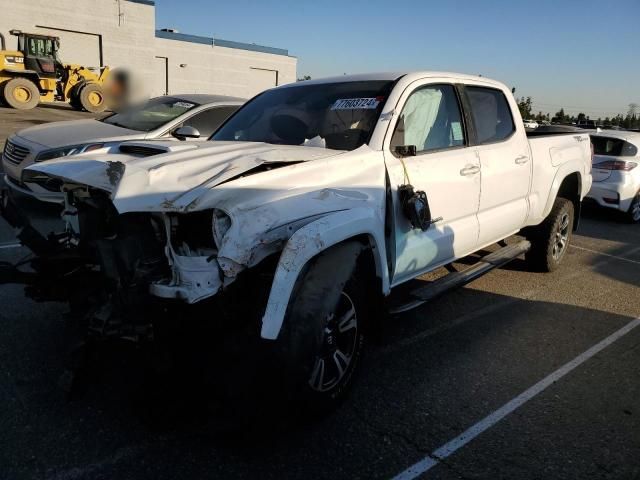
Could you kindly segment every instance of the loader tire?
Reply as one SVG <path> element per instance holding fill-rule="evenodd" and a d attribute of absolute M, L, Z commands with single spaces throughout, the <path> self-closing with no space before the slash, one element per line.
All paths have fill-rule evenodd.
<path fill-rule="evenodd" d="M 78 85 L 73 87 L 69 95 L 69 103 L 72 108 L 76 110 L 81 111 L 83 110 L 83 107 L 80 101 L 79 94 L 81 89 L 83 85 Z"/>
<path fill-rule="evenodd" d="M 100 113 L 106 109 L 105 95 L 100 85 L 93 83 L 88 83 L 80 89 L 79 100 L 82 108 L 91 113 Z"/>
<path fill-rule="evenodd" d="M 36 85 L 29 79 L 21 77 L 16 77 L 4 83 L 2 90 L 2 98 L 9 106 L 15 109 L 24 110 L 32 109 L 36 107 L 40 100 L 40 93 Z"/>

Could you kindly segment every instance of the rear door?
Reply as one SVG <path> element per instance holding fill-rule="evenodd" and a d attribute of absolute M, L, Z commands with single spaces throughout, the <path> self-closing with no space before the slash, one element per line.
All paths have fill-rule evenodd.
<path fill-rule="evenodd" d="M 435 267 L 472 252 L 477 245 L 478 227 L 477 213 L 480 194 L 480 164 L 474 149 L 467 147 L 467 136 L 456 88 L 450 84 L 442 83 L 434 84 L 425 82 L 417 83 L 404 93 L 398 105 L 401 114 L 394 116 L 394 122 L 390 127 L 389 139 L 385 141 L 384 154 L 392 192 L 394 215 L 394 235 L 395 263 L 392 284 L 397 285 Z M 425 231 L 413 228 L 403 211 L 398 194 L 398 186 L 408 184 L 426 193 L 433 219 L 443 217 Z M 397 146 L 416 146 L 416 156 L 400 157 L 396 151 Z"/>
<path fill-rule="evenodd" d="M 529 204 L 528 198 L 532 172 L 532 164 L 528 143 L 523 125 L 516 125 L 509 102 L 502 90 L 483 86 L 475 86 L 467 85 L 465 89 L 475 133 L 474 138 L 482 169 L 480 204 L 478 213 L 479 229 L 479 246 L 483 246 L 502 239 L 519 230 L 523 225 L 528 214 Z"/>

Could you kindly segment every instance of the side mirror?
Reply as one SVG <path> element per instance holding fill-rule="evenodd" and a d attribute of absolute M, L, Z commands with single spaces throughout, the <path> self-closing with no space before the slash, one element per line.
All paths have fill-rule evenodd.
<path fill-rule="evenodd" d="M 399 198 L 403 213 L 409 221 L 414 229 L 420 229 L 426 231 L 433 224 L 442 220 L 442 216 L 433 220 L 425 191 L 415 191 L 412 185 L 407 184 L 398 186 Z"/>
<path fill-rule="evenodd" d="M 201 134 L 197 129 L 191 126 L 182 126 L 172 131 L 172 135 L 176 138 L 182 141 L 186 140 L 188 138 L 200 138 Z"/>

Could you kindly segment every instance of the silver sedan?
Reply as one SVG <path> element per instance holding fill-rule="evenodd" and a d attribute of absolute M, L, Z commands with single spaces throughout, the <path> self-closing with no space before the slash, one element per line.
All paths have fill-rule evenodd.
<path fill-rule="evenodd" d="M 234 112 L 244 103 L 244 99 L 219 95 L 190 94 L 156 97 L 137 107 L 99 119 L 88 119 L 56 122 L 30 127 L 11 135 L 7 141 L 2 156 L 2 163 L 5 174 L 5 182 L 10 188 L 43 201 L 60 203 L 64 198 L 56 186 L 49 189 L 45 184 L 23 183 L 22 178 L 23 169 L 35 163 L 88 152 L 105 153 L 115 150 L 122 142 L 130 140 L 167 139 L 206 139 Z"/>

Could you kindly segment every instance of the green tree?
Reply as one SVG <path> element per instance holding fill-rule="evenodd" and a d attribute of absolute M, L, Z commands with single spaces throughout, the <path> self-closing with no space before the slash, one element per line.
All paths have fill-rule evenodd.
<path fill-rule="evenodd" d="M 532 97 L 521 97 L 517 103 L 520 113 L 523 119 L 527 119 L 531 118 L 532 114 Z"/>
<path fill-rule="evenodd" d="M 570 117 L 566 114 L 563 108 L 562 108 L 557 112 L 555 113 L 551 120 L 555 123 L 566 123 L 570 121 Z"/>

